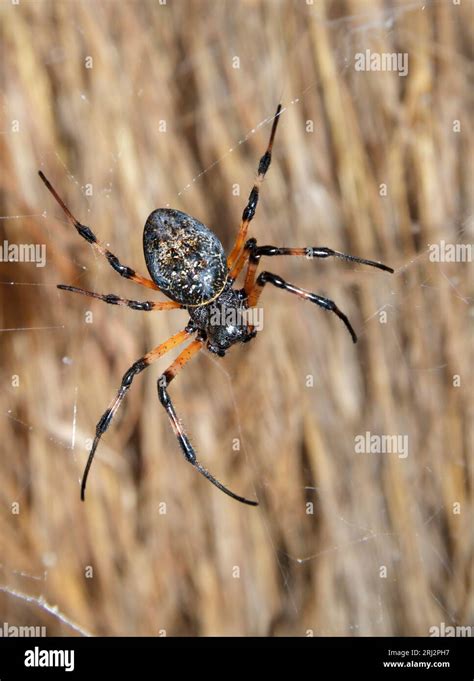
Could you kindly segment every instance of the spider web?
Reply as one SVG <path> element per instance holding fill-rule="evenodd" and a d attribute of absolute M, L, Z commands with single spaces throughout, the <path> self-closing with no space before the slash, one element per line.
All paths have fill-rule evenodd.
<path fill-rule="evenodd" d="M 379 513 L 372 523 L 366 525 L 356 514 L 334 511 L 333 491 L 318 483 L 307 461 L 303 468 L 312 485 L 302 480 L 300 486 L 306 500 L 315 505 L 317 518 L 321 518 L 327 504 L 331 503 L 331 527 L 337 530 L 322 537 L 309 532 L 305 536 L 299 550 L 282 550 L 278 545 L 273 527 L 263 511 L 259 511 L 266 539 L 276 560 L 287 602 L 289 621 L 294 620 L 303 615 L 304 606 L 293 584 L 295 571 L 309 569 L 317 573 L 321 560 L 329 554 L 343 564 L 345 555 L 355 560 L 373 544 L 380 566 L 398 557 L 389 555 L 397 544 L 401 554 L 409 550 L 398 533 L 391 531 L 384 500 L 381 495 Z M 388 312 L 388 321 L 383 328 L 400 352 L 394 362 L 403 362 L 406 344 L 397 328 L 396 319 L 416 299 L 418 303 L 435 300 L 440 291 L 444 301 L 456 301 L 468 313 L 472 302 L 456 269 L 442 263 L 435 265 L 429 261 L 430 244 L 425 244 L 403 261 L 397 262 L 393 280 L 384 280 L 358 325 L 358 334 L 362 342 L 384 310 Z M 381 8 L 377 11 L 362 8 L 351 15 L 325 21 L 334 35 L 339 75 L 352 70 L 352 59 L 356 46 L 367 44 L 374 35 L 391 37 L 400 24 L 406 32 L 410 31 L 409 18 L 436 4 L 425 2 L 403 2 Z M 40 433 L 55 447 L 73 459 L 75 469 L 80 472 L 85 452 L 77 445 L 90 435 L 78 425 L 81 415 L 81 406 L 87 399 L 77 385 L 72 385 L 73 399 L 69 406 L 70 420 L 67 425 L 58 426 L 53 434 L 40 423 L 27 422 L 13 407 L 2 416 L 16 424 L 20 432 Z M 60 556 L 46 553 L 44 557 L 45 570 L 42 574 L 12 569 L 10 560 L 1 561 L 2 583 L 0 589 L 11 597 L 47 611 L 75 633 L 88 634 L 86 628 L 40 596 L 31 595 L 30 582 L 41 582 L 46 593 L 49 570 L 60 560 Z M 256 484 L 255 494 L 272 484 L 258 464 L 258 453 L 244 426 L 245 420 L 233 386 L 237 371 L 207 355 L 201 362 L 210 361 L 214 375 L 221 375 L 222 398 L 232 405 L 235 432 L 242 444 L 243 464 L 249 466 Z M 353 624 L 341 626 L 300 626 L 300 636 L 309 630 L 316 635 L 344 635 L 393 632 L 388 617 L 392 617 L 393 606 L 386 595 L 385 583 L 381 581 L 380 590 L 369 595 L 375 604 L 376 621 L 369 624 L 363 614 L 355 612 Z M 273 117 L 269 115 L 256 123 L 242 136 L 236 136 L 234 144 L 215 160 L 200 169 L 173 195 L 167 195 L 165 205 L 174 206 L 180 199 L 185 206 L 186 196 L 212 176 L 217 167 L 256 136 L 261 140 L 266 138 Z M 417 559 L 427 571 L 432 561 L 439 562 L 449 581 L 461 581 L 455 567 L 427 532 L 420 538 Z M 293 110 L 305 106 L 322 84 L 310 77 L 305 85 L 294 93 L 290 81 L 284 86 L 282 97 L 284 104 L 278 135 Z M 85 197 L 81 212 L 85 209 L 84 220 L 87 224 L 87 202 L 92 213 L 96 203 L 107 197 L 114 200 L 114 175 L 126 152 L 122 150 L 112 157 L 110 184 L 92 197 Z M 54 252 L 54 228 L 50 225 L 51 210 L 40 213 L 0 216 L 10 224 L 28 219 L 38 219 L 47 236 L 48 251 Z M 107 268 L 98 257 L 92 267 L 84 265 L 85 257 L 79 262 L 72 257 L 68 260 L 78 270 L 88 274 L 89 289 L 103 291 L 102 274 Z M 48 333 L 60 333 L 67 330 L 68 319 L 64 319 L 64 325 L 40 326 L 7 325 L 0 330 L 1 334 L 42 334 L 43 343 Z M 340 275 L 352 285 L 356 277 L 361 281 L 374 282 L 374 273 L 359 267 L 344 275 L 330 267 L 324 286 L 329 291 Z M 29 291 L 23 295 L 34 297 L 37 287 L 51 288 L 52 298 L 56 295 L 55 282 L 43 281 L 38 273 L 38 281 L 18 281 L 1 278 L 0 285 Z M 441 351 L 437 362 L 426 367 L 421 360 L 416 370 L 408 369 L 415 391 L 419 381 L 429 374 L 442 374 L 448 365 Z M 87 328 L 83 327 L 69 352 L 61 360 L 65 367 L 73 366 L 76 377 L 80 371 L 80 347 L 86 343 Z M 448 624 L 462 623 L 458 615 L 439 592 L 432 591 L 430 597 Z M 309 306 L 298 306 L 297 328 L 304 333 L 308 321 L 317 312 Z M 126 471 L 125 464 L 116 463 L 114 453 L 102 439 L 100 459 L 108 465 Z M 443 500 L 431 508 L 421 525 L 427 528 L 438 519 L 446 504 Z M 356 478 L 349 477 L 344 483 L 347 496 L 356 500 L 363 493 Z M 308 375 L 324 374 L 324 357 L 319 356 L 308 359 Z M 469 215 L 453 229 L 462 242 L 470 233 Z M 436 489 L 441 486 L 440 471 L 423 464 L 428 478 Z M 64 164 L 57 152 L 54 159 L 62 165 L 69 181 L 76 183 L 79 193 L 82 189 L 79 179 Z M 302 263 L 298 267 L 299 284 L 312 287 L 312 271 L 304 272 Z M 193 420 L 181 398 L 180 410 L 189 432 L 193 434 Z M 267 333 L 280 322 L 278 317 L 269 314 L 264 326 Z M 28 477 L 16 494 L 20 498 L 27 493 L 33 480 Z M 420 284 L 412 272 L 421 266 L 425 274 Z M 382 455 L 373 455 L 374 466 L 379 466 Z M 278 263 L 278 271 L 283 272 L 288 265 L 282 261 Z M 390 573 L 389 580 L 402 579 L 395 571 Z M 181 461 L 177 461 L 174 470 L 178 480 Z M 54 208 L 55 221 L 65 221 Z M 333 327 L 342 337 L 345 332 L 340 327 Z M 330 323 L 324 314 L 319 324 Z M 385 539 L 396 538 L 395 543 L 386 544 Z M 282 65 L 290 55 L 282 53 Z M 267 183 L 278 160 L 274 160 Z M 288 278 L 294 282 L 296 269 L 292 269 L 293 276 Z M 22 589 L 17 588 L 18 578 L 23 585 Z M 291 301 L 283 303 L 289 311 Z M 296 536 L 300 524 L 292 529 Z M 313 523 L 314 516 L 310 515 L 307 522 Z M 299 48 L 296 44 L 292 49 L 297 54 Z M 363 256 L 371 257 L 370 253 L 359 253 Z M 412 511 L 418 513 L 415 502 Z M 267 240 L 260 231 L 262 242 Z M 111 397 L 115 388 L 110 385 Z M 76 285 L 81 286 L 79 275 Z M 371 361 L 366 356 L 365 365 Z M 286 312 L 279 319 L 286 319 Z M 397 284 L 401 278 L 403 286 Z M 371 422 L 367 418 L 368 430 Z M 462 459 L 458 451 L 455 456 Z"/>

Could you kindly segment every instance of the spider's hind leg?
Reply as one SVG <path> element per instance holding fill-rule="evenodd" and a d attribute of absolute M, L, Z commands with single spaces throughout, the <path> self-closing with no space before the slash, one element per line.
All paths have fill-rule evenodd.
<path fill-rule="evenodd" d="M 249 196 L 247 204 L 243 212 L 237 237 L 231 252 L 227 258 L 227 262 L 229 270 L 233 269 L 236 262 L 243 247 L 248 231 L 249 225 L 255 214 L 258 202 L 260 187 L 271 164 L 272 150 L 276 132 L 282 109 L 282 105 L 279 103 L 273 121 L 267 148 L 265 152 L 259 161 L 257 177 Z"/>
<path fill-rule="evenodd" d="M 71 212 L 42 171 L 38 171 L 39 176 L 47 188 L 65 213 L 69 221 L 74 227 L 80 236 L 95 248 L 99 253 L 105 257 L 112 268 L 123 277 L 148 288 L 155 290 L 160 290 L 157 284 L 150 279 L 137 274 L 132 268 L 122 264 L 116 256 L 105 246 L 99 241 L 91 229 L 87 226 L 79 222 Z"/>

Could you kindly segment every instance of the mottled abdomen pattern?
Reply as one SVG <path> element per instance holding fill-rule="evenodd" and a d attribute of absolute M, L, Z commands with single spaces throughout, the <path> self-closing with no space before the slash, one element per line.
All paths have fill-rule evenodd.
<path fill-rule="evenodd" d="M 153 280 L 169 298 L 186 306 L 202 305 L 216 297 L 223 289 L 227 279 L 228 270 L 224 250 L 218 238 L 203 224 L 185 213 L 177 210 L 161 208 L 152 212 L 146 222 L 143 235 L 145 260 L 149 272 Z"/>

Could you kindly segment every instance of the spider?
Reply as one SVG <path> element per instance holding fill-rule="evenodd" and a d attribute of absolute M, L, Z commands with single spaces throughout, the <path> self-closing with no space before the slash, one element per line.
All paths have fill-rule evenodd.
<path fill-rule="evenodd" d="M 164 293 L 171 300 L 166 302 L 126 300 L 114 294 L 104 295 L 59 283 L 58 289 L 82 294 L 115 305 L 120 305 L 142 311 L 159 311 L 185 308 L 190 316 L 186 327 L 138 359 L 124 374 L 117 394 L 97 423 L 95 436 L 85 468 L 81 485 L 81 499 L 84 500 L 88 475 L 99 441 L 108 428 L 135 377 L 167 352 L 196 335 L 191 342 L 160 377 L 157 384 L 159 399 L 166 412 L 185 458 L 190 463 L 217 488 L 237 501 L 254 506 L 259 503 L 234 493 L 217 480 L 197 459 L 195 451 L 178 417 L 168 392 L 169 385 L 183 367 L 205 346 L 211 352 L 223 357 L 231 346 L 237 343 L 247 343 L 257 335 L 257 329 L 245 319 L 245 312 L 256 306 L 266 285 L 271 285 L 300 297 L 336 314 L 346 326 L 354 343 L 357 337 L 347 317 L 333 301 L 287 282 L 278 275 L 263 270 L 257 277 L 257 268 L 262 257 L 285 256 L 334 257 L 371 266 L 393 273 L 393 269 L 381 263 L 345 254 L 327 247 L 293 248 L 267 245 L 258 246 L 255 238 L 247 239 L 248 229 L 256 211 L 261 185 L 270 166 L 274 140 L 282 108 L 279 103 L 274 117 L 267 147 L 259 162 L 257 176 L 244 209 L 236 239 L 230 254 L 226 257 L 223 247 L 216 235 L 200 221 L 179 210 L 161 208 L 153 211 L 146 221 L 143 237 L 144 255 L 150 278 L 143 277 L 124 264 L 97 239 L 91 229 L 77 220 L 41 171 L 39 175 L 78 233 L 102 255 L 119 275 L 147 288 Z M 244 288 L 234 288 L 236 279 L 246 266 Z M 228 311 L 235 313 L 232 322 L 228 322 Z"/>

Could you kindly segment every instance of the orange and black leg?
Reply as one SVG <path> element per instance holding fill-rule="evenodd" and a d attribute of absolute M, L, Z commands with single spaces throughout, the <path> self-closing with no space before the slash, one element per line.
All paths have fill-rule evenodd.
<path fill-rule="evenodd" d="M 96 249 L 99 253 L 105 257 L 113 269 L 123 277 L 148 288 L 155 290 L 160 290 L 158 286 L 153 281 L 138 274 L 131 268 L 121 263 L 116 256 L 107 249 L 97 238 L 90 228 L 82 224 L 76 219 L 43 173 L 39 170 L 39 175 L 42 180 L 59 205 L 60 205 L 70 222 L 75 228 L 81 237 L 82 237 Z"/>
<path fill-rule="evenodd" d="M 249 238 L 246 243 L 244 247 L 237 259 L 232 269 L 229 274 L 229 280 L 233 282 L 238 276 L 249 259 L 255 248 L 256 248 L 257 242 L 255 238 Z"/>
<path fill-rule="evenodd" d="M 347 317 L 337 306 L 332 300 L 295 286 L 285 281 L 279 276 L 263 270 L 259 275 L 248 297 L 248 306 L 252 307 L 256 305 L 265 285 L 269 283 L 276 287 L 297 295 L 302 298 L 316 304 L 324 309 L 334 312 L 343 322 L 351 335 L 353 342 L 357 342 L 357 337 Z"/>
<path fill-rule="evenodd" d="M 161 302 L 145 301 L 136 301 L 122 298 L 114 294 L 100 294 L 82 289 L 77 287 L 60 284 L 56 288 L 67 291 L 77 293 L 103 301 L 109 304 L 124 306 L 126 306 L 132 309 L 142 311 L 161 311 L 175 309 L 185 309 L 185 306 L 172 301 Z"/>
<path fill-rule="evenodd" d="M 309 259 L 316 258 L 321 258 L 334 257 L 374 267 L 391 273 L 395 272 L 392 268 L 380 262 L 370 260 L 347 254 L 325 247 L 315 247 L 295 248 L 279 247 L 267 245 L 261 246 L 254 245 L 250 250 L 253 257 L 258 259 L 263 256 L 279 256 L 283 255 L 298 256 L 304 256 Z"/>
<path fill-rule="evenodd" d="M 158 393 L 160 401 L 166 411 L 179 444 L 186 460 L 190 463 L 205 477 L 220 490 L 237 501 L 250 505 L 256 506 L 259 503 L 247 499 L 234 493 L 227 488 L 209 473 L 199 462 L 196 457 L 196 453 L 185 432 L 182 424 L 177 415 L 168 393 L 168 386 L 177 374 L 190 359 L 202 349 L 204 342 L 204 338 L 199 337 L 184 349 L 172 364 L 162 375 L 158 380 Z"/>
<path fill-rule="evenodd" d="M 246 243 L 229 277 L 233 280 L 239 275 L 246 262 L 248 261 L 245 283 L 245 290 L 248 294 L 253 287 L 260 257 L 265 256 L 269 257 L 286 255 L 293 256 L 304 256 L 308 259 L 334 257 L 361 264 L 371 266 L 391 273 L 395 272 L 392 268 L 380 262 L 354 256 L 347 254 L 325 247 L 311 247 L 299 248 L 279 247 L 268 245 L 258 246 L 255 239 L 251 238 Z"/>
<path fill-rule="evenodd" d="M 140 373 L 152 363 L 160 357 L 172 349 L 186 340 L 191 335 L 191 331 L 185 330 L 179 332 L 160 345 L 153 349 L 138 360 L 127 370 L 123 376 L 121 384 L 116 396 L 100 419 L 96 427 L 96 433 L 86 466 L 84 472 L 81 487 L 81 499 L 84 500 L 86 484 L 89 471 L 98 445 L 101 437 L 106 431 L 126 394 L 130 388 L 135 376 Z"/>
<path fill-rule="evenodd" d="M 274 118 L 267 148 L 259 162 L 257 178 L 249 196 L 248 202 L 243 212 L 238 234 L 234 245 L 227 259 L 228 268 L 232 273 L 244 245 L 247 235 L 249 225 L 255 214 L 256 209 L 259 197 L 259 190 L 271 162 L 272 149 L 278 123 L 282 107 L 279 103 Z"/>
<path fill-rule="evenodd" d="M 243 264 L 248 257 L 248 264 L 244 286 L 244 291 L 248 298 L 249 307 L 254 306 L 257 302 L 265 284 L 270 283 L 277 287 L 296 294 L 322 307 L 335 313 L 344 323 L 348 329 L 354 342 L 358 341 L 357 337 L 346 315 L 342 313 L 333 301 L 295 286 L 286 282 L 280 277 L 268 272 L 262 272 L 255 282 L 256 273 L 261 256 L 271 256 L 286 255 L 324 258 L 332 256 L 374 267 L 393 273 L 393 269 L 379 262 L 373 261 L 342 253 L 326 247 L 295 248 L 277 247 L 268 245 L 257 247 L 255 239 L 249 239 L 246 244 L 240 260 Z"/>

